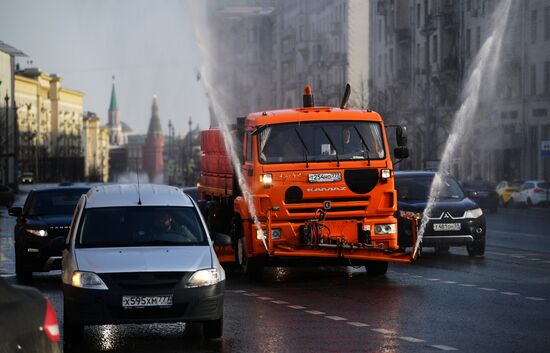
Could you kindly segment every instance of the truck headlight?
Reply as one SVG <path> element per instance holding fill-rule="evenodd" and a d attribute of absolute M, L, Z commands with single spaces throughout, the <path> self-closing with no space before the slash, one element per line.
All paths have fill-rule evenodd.
<path fill-rule="evenodd" d="M 26 233 L 27 232 L 34 235 L 42 237 L 46 237 L 48 235 L 48 231 L 44 229 L 26 229 Z"/>
<path fill-rule="evenodd" d="M 381 178 L 384 179 L 389 179 L 391 176 L 391 170 L 389 169 L 382 169 L 381 172 Z"/>
<path fill-rule="evenodd" d="M 396 232 L 396 224 L 376 224 L 374 228 L 375 232 L 375 234 L 383 235 L 386 234 L 395 234 Z"/>
<path fill-rule="evenodd" d="M 264 174 L 260 175 L 260 182 L 265 186 L 269 186 L 271 185 L 273 181 L 272 174 Z"/>
<path fill-rule="evenodd" d="M 75 271 L 72 276 L 71 285 L 75 287 L 90 289 L 107 290 L 108 288 L 106 285 L 98 275 L 92 272 L 87 272 Z"/>
<path fill-rule="evenodd" d="M 483 215 L 482 209 L 480 208 L 475 208 L 477 209 L 468 210 L 465 212 L 463 217 L 466 218 L 478 218 Z"/>
<path fill-rule="evenodd" d="M 206 269 L 200 270 L 195 272 L 187 282 L 185 287 L 190 288 L 201 287 L 206 286 L 213 285 L 221 281 L 223 277 L 219 269 L 213 268 L 215 269 Z"/>

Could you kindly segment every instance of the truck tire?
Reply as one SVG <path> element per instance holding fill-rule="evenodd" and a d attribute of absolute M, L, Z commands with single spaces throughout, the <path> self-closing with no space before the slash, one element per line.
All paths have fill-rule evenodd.
<path fill-rule="evenodd" d="M 239 237 L 237 244 L 237 249 L 236 254 L 238 262 L 241 268 L 246 279 L 250 281 L 260 281 L 263 276 L 264 265 L 262 259 L 256 257 L 250 258 L 247 254 L 245 239 L 244 237 Z"/>
<path fill-rule="evenodd" d="M 384 261 L 368 261 L 365 263 L 365 267 L 368 275 L 373 277 L 378 276 L 382 276 L 386 274 L 388 267 L 388 262 Z"/>
<path fill-rule="evenodd" d="M 216 339 L 222 337 L 223 333 L 223 315 L 222 317 L 216 320 L 206 321 L 203 323 L 203 327 L 204 337 L 208 339 Z"/>
<path fill-rule="evenodd" d="M 467 245 L 467 250 L 470 257 L 478 256 L 482 256 L 484 255 L 485 247 L 485 240 L 483 239 L 484 240 L 475 241 L 471 244 Z"/>

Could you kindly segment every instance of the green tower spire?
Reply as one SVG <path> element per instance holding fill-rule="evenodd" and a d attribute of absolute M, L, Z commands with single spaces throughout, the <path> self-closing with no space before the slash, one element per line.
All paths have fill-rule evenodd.
<path fill-rule="evenodd" d="M 115 88 L 115 77 L 113 74 L 112 80 L 113 78 L 112 86 L 111 99 L 110 106 L 109 110 L 113 111 L 118 110 Z"/>

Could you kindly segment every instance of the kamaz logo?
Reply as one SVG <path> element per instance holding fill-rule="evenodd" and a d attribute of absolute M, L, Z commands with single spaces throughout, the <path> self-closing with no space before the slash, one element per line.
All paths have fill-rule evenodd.
<path fill-rule="evenodd" d="M 318 188 L 307 188 L 306 191 L 309 192 L 317 192 L 334 191 L 344 191 L 348 188 L 344 187 L 320 187 Z"/>

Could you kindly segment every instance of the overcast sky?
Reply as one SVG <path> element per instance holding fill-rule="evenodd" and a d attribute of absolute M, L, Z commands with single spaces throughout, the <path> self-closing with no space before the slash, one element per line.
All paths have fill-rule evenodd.
<path fill-rule="evenodd" d="M 192 26 L 183 0 L 0 0 L 0 40 L 26 53 L 29 57 L 18 60 L 22 67 L 28 67 L 27 61 L 32 60 L 32 66 L 37 67 L 47 73 L 55 73 L 62 77 L 62 86 L 85 93 L 84 102 L 84 111 L 94 111 L 106 124 L 111 91 L 112 75 L 116 75 L 116 90 L 121 119 L 139 133 L 146 132 L 151 113 L 152 96 L 158 95 L 159 112 L 163 130 L 166 134 L 169 118 L 175 126 L 177 133 L 187 133 L 189 115 L 193 120 L 193 128 L 198 123 L 201 128 L 208 128 L 209 121 L 207 103 L 201 83 L 196 81 L 195 71 L 199 60 L 192 32 Z"/>

